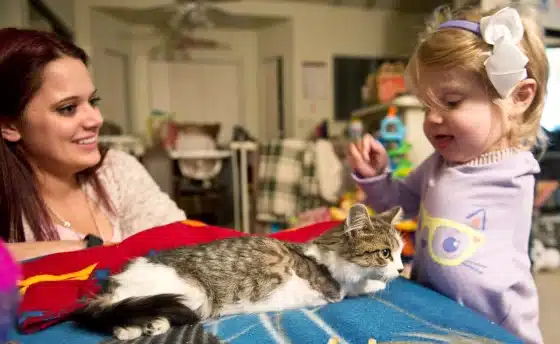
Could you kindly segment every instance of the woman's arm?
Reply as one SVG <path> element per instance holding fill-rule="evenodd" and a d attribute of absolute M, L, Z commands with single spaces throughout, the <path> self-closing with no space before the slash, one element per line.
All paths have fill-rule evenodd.
<path fill-rule="evenodd" d="M 75 240 L 63 240 L 61 241 L 46 241 L 34 242 L 12 243 L 7 243 L 7 247 L 14 259 L 19 262 L 29 259 L 35 258 L 46 255 L 57 253 L 75 251 L 85 249 L 86 245 L 83 241 Z"/>

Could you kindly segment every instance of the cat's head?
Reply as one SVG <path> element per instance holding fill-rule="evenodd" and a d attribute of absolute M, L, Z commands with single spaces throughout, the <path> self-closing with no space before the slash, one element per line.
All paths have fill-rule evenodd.
<path fill-rule="evenodd" d="M 364 268 L 370 268 L 380 275 L 379 277 L 386 279 L 396 278 L 403 269 L 403 264 L 401 258 L 401 254 L 403 247 L 403 241 L 399 233 L 394 226 L 402 218 L 403 212 L 402 207 L 395 207 L 383 212 L 370 217 L 367 208 L 362 204 L 355 204 L 350 209 L 347 217 L 343 225 L 344 235 L 341 237 L 343 242 L 338 251 L 339 255 L 348 262 L 352 263 Z"/>

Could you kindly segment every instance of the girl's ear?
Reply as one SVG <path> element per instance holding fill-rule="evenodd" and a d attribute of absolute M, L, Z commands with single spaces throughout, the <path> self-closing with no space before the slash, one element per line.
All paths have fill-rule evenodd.
<path fill-rule="evenodd" d="M 20 140 L 21 138 L 21 134 L 19 130 L 13 122 L 4 121 L 0 121 L 0 127 L 3 139 L 10 142 L 16 142 Z"/>
<path fill-rule="evenodd" d="M 537 84 L 535 80 L 529 78 L 524 80 L 520 81 L 510 96 L 512 106 L 511 111 L 513 112 L 510 114 L 515 116 L 515 117 L 523 115 L 532 103 L 534 99 L 537 89 Z"/>

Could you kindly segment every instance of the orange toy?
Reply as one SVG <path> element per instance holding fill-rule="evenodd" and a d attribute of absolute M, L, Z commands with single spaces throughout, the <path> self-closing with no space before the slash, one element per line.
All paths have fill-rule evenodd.
<path fill-rule="evenodd" d="M 396 228 L 401 234 L 404 244 L 402 255 L 405 256 L 410 257 L 414 256 L 415 252 L 414 242 L 412 237 L 412 233 L 417 230 L 417 222 L 414 220 L 404 220 L 395 225 Z"/>

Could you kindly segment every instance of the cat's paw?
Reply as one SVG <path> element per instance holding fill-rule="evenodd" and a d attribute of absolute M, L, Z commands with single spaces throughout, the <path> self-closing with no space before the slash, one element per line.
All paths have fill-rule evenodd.
<path fill-rule="evenodd" d="M 334 292 L 327 294 L 325 294 L 325 298 L 329 303 L 333 303 L 340 302 L 344 297 L 345 296 L 343 292 L 341 291 L 336 291 L 338 292 Z"/>
<path fill-rule="evenodd" d="M 341 301 L 344 297 L 344 295 L 339 285 L 334 285 L 330 288 L 323 288 L 323 294 L 325 298 L 328 302 L 333 303 Z"/>
<path fill-rule="evenodd" d="M 115 327 L 113 331 L 113 335 L 120 340 L 130 340 L 135 339 L 141 336 L 142 334 L 142 329 L 139 327 L 127 327 L 125 328 L 121 327 Z"/>
<path fill-rule="evenodd" d="M 363 288 L 363 292 L 367 294 L 375 293 L 379 291 L 384 290 L 386 287 L 386 283 L 382 281 L 378 280 L 367 280 Z"/>
<path fill-rule="evenodd" d="M 142 330 L 142 333 L 149 336 L 154 336 L 166 333 L 170 328 L 171 327 L 169 322 L 168 319 L 164 318 L 158 318 L 154 320 L 145 325 Z"/>

